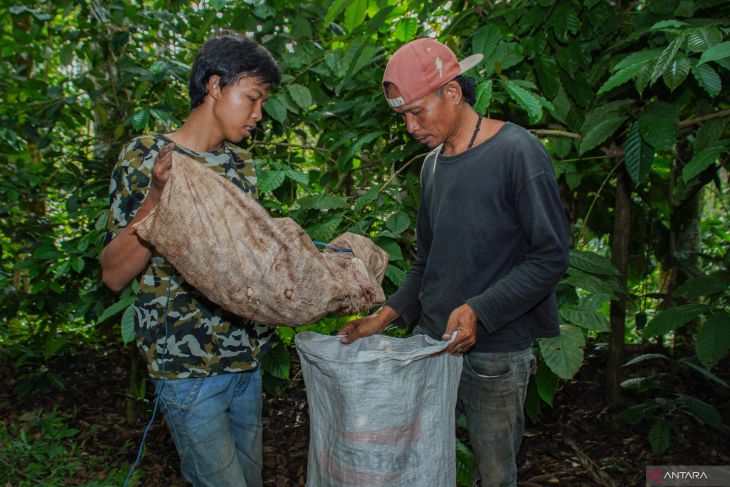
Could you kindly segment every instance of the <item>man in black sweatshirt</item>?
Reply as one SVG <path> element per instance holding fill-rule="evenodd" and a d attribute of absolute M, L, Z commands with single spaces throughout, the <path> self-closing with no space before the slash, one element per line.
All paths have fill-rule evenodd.
<path fill-rule="evenodd" d="M 483 117 L 474 111 L 474 83 L 460 75 L 481 61 L 481 53 L 459 62 L 449 47 L 425 37 L 404 45 L 393 55 L 385 70 L 383 86 L 388 104 L 404 119 L 408 133 L 433 151 L 426 157 L 421 173 L 420 206 L 417 221 L 417 259 L 401 287 L 376 314 L 348 323 L 340 332 L 344 344 L 382 331 L 392 322 L 408 325 L 420 317 L 420 330 L 434 338 L 448 339 L 457 334 L 447 351 L 464 355 L 464 367 L 459 388 L 458 408 L 467 415 L 470 440 L 478 466 L 474 486 L 515 486 L 517 481 L 515 457 L 521 443 L 524 427 L 523 405 L 533 364 L 532 339 L 559 336 L 559 323 L 554 289 L 568 265 L 567 230 L 551 160 L 541 143 L 525 129 L 510 123 Z"/>

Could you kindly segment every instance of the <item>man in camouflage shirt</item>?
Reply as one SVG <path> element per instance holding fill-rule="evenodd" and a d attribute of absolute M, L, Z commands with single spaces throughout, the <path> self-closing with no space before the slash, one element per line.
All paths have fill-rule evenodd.
<path fill-rule="evenodd" d="M 134 308 L 136 342 L 145 358 L 180 457 L 183 476 L 197 486 L 261 487 L 261 383 L 257 357 L 274 330 L 241 319 L 226 312 L 208 300 L 184 280 L 174 268 L 133 230 L 133 224 L 145 217 L 158 203 L 171 169 L 171 150 L 176 150 L 198 161 L 231 181 L 243 191 L 256 196 L 256 178 L 252 160 L 246 152 L 234 145 L 250 135 L 261 118 L 263 105 L 272 86 L 280 83 L 280 71 L 270 52 L 250 39 L 232 33 L 210 39 L 202 46 L 194 61 L 189 86 L 192 110 L 182 128 L 170 134 L 145 135 L 135 138 L 123 149 L 113 171 L 110 186 L 110 212 L 104 250 L 101 255 L 102 277 L 105 284 L 114 291 L 120 291 L 141 274 Z"/>

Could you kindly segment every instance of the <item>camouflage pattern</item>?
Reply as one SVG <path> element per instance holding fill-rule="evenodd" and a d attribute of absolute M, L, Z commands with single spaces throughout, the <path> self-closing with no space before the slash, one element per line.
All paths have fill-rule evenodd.
<path fill-rule="evenodd" d="M 166 260 L 153 250 L 152 260 L 141 276 L 139 290 L 134 304 L 136 342 L 145 359 L 150 377 L 170 379 L 213 376 L 223 373 L 251 370 L 257 367 L 257 357 L 273 334 L 275 329 L 248 321 L 226 312 L 206 298 L 186 282 Z M 171 142 L 165 136 L 156 133 L 135 138 L 123 149 L 113 170 L 110 185 L 110 212 L 105 239 L 105 245 L 131 222 L 145 197 L 151 184 L 151 173 L 155 158 L 160 148 Z M 253 162 L 247 152 L 225 141 L 223 147 L 216 152 L 199 153 L 177 146 L 177 150 L 207 166 L 232 182 L 244 191 L 256 197 L 256 176 Z"/>

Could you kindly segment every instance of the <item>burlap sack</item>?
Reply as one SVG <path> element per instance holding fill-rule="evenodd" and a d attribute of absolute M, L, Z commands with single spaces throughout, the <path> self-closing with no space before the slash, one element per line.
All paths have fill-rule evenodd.
<path fill-rule="evenodd" d="M 272 218 L 260 204 L 225 178 L 185 155 L 174 152 L 171 174 L 156 209 L 134 226 L 141 238 L 151 243 L 179 272 L 188 282 L 208 298 L 230 312 L 260 323 L 293 326 L 310 323 L 330 313 L 347 314 L 367 310 L 385 301 L 381 285 L 389 256 L 367 238 L 347 232 L 331 242 L 334 247 L 350 248 L 353 252 L 319 251 L 302 228 L 289 218 Z"/>

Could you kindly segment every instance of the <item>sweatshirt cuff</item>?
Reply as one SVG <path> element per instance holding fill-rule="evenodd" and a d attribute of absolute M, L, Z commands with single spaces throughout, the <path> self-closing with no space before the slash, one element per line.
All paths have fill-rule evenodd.
<path fill-rule="evenodd" d="M 476 314 L 479 322 L 484 327 L 486 331 L 490 334 L 494 333 L 498 327 L 498 326 L 490 316 L 485 306 L 480 302 L 484 299 L 483 295 L 478 297 L 473 297 L 466 300 L 466 304 L 472 307 Z M 478 299 L 481 297 L 483 299 Z"/>

